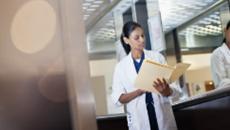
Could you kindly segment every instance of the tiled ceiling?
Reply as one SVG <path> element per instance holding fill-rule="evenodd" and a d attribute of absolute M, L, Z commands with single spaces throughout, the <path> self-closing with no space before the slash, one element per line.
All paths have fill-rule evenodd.
<path fill-rule="evenodd" d="M 209 7 L 218 1 L 219 0 L 159 0 L 159 5 L 161 13 L 162 20 L 164 31 L 167 31 L 178 26 L 183 23 L 184 23 L 192 18 L 197 15 L 205 9 Z"/>
<path fill-rule="evenodd" d="M 115 33 L 114 20 L 110 18 L 113 17 L 111 13 L 107 15 L 101 20 L 100 21 L 100 22 L 96 24 L 97 28 L 97 30 L 93 29 L 95 30 L 92 30 L 89 32 L 91 37 L 90 36 L 90 41 L 112 41 L 110 40 L 114 41 L 115 39 Z"/>
<path fill-rule="evenodd" d="M 82 5 L 82 7 L 84 15 L 84 19 L 85 21 L 89 19 L 90 16 L 94 15 L 95 11 L 98 11 L 100 7 L 104 5 L 105 3 L 105 1 L 103 0 L 83 0 Z"/>
<path fill-rule="evenodd" d="M 89 31 L 87 35 L 87 39 L 88 47 L 89 52 L 96 52 L 103 51 L 103 48 L 106 51 L 111 51 L 111 49 L 114 50 L 114 44 L 116 41 L 115 31 L 114 20 L 112 14 L 113 13 L 108 13 L 107 15 L 100 20 L 101 21 L 97 23 L 94 28 Z"/>
<path fill-rule="evenodd" d="M 219 0 L 159 0 L 159 6 L 161 13 L 163 27 L 164 33 L 188 21 L 209 7 L 217 2 Z M 112 44 L 116 42 L 117 38 L 116 34 L 115 29 L 114 17 L 113 12 L 120 13 L 121 14 L 131 6 L 133 0 L 121 0 L 112 10 L 99 21 L 95 25 L 88 33 L 87 38 L 88 36 L 87 42 L 88 40 L 89 51 L 93 50 L 98 44 L 99 43 L 105 43 Z M 214 12 L 214 13 L 205 18 L 201 20 L 197 23 L 189 28 L 189 31 L 193 31 L 195 35 L 205 36 L 206 35 L 217 35 L 221 32 L 220 17 L 219 12 Z M 90 22 L 89 18 L 99 12 L 102 6 L 106 6 L 113 1 L 97 0 L 84 0 L 82 7 L 84 11 L 84 19 L 86 22 Z M 187 31 L 182 31 L 179 35 L 185 35 Z M 149 9 L 150 14 L 152 9 Z M 151 2 L 152 0 L 146 0 Z M 96 43 L 97 45 L 92 45 Z"/>
<path fill-rule="evenodd" d="M 220 20 L 220 14 L 217 10 L 216 12 L 214 12 L 208 16 L 198 21 L 194 24 L 190 26 L 184 30 L 180 32 L 179 31 L 179 35 L 186 35 L 188 33 L 193 34 L 199 36 L 204 36 L 211 35 L 216 36 L 222 34 L 222 28 Z"/>

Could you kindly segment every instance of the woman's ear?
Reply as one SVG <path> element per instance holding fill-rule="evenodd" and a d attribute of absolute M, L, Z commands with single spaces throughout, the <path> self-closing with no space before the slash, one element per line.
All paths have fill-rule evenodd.
<path fill-rule="evenodd" d="M 129 44 L 129 42 L 128 38 L 124 37 L 123 38 L 124 42 L 127 44 Z"/>
<path fill-rule="evenodd" d="M 228 31 L 227 28 L 224 28 L 224 36 L 226 39 L 227 31 Z"/>

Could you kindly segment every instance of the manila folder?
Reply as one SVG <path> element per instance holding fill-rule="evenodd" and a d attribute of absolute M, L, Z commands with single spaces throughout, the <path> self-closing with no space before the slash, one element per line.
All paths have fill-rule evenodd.
<path fill-rule="evenodd" d="M 135 87 L 140 89 L 152 92 L 159 93 L 153 86 L 153 82 L 156 81 L 157 78 L 161 79 L 163 78 L 169 83 L 171 83 L 177 80 L 185 71 L 189 66 L 191 64 L 181 63 L 177 64 L 176 67 L 174 67 L 158 63 L 148 59 L 145 59 L 136 78 L 135 83 Z"/>

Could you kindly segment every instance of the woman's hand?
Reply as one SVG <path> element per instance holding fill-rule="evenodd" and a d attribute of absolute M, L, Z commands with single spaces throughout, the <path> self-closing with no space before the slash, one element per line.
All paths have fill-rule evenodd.
<path fill-rule="evenodd" d="M 153 82 L 153 87 L 155 87 L 158 91 L 158 92 L 164 96 L 170 96 L 172 93 L 172 91 L 170 87 L 169 86 L 169 85 L 164 78 L 161 80 L 158 78 L 157 80 Z"/>

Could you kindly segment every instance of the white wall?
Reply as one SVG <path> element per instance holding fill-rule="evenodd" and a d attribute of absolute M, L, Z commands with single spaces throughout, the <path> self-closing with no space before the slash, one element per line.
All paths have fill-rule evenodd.
<path fill-rule="evenodd" d="M 185 74 L 187 83 L 188 82 L 202 82 L 206 80 L 210 80 L 213 78 L 211 78 L 210 61 L 211 54 L 195 54 L 191 55 L 183 55 L 182 57 L 182 61 L 184 62 L 191 63 L 191 65 L 187 72 Z"/>
<path fill-rule="evenodd" d="M 201 93 L 205 92 L 205 87 L 204 89 L 205 83 L 205 81 L 209 81 L 212 80 L 210 66 L 210 60 L 211 54 L 195 54 L 191 55 L 183 55 L 182 57 L 182 61 L 184 62 L 191 63 L 191 65 L 187 72 L 185 74 L 185 79 L 188 84 L 189 82 L 190 87 L 192 86 L 199 85 L 201 88 L 199 93 Z"/>
<path fill-rule="evenodd" d="M 108 113 L 107 110 L 107 101 L 105 97 L 106 97 L 106 89 L 104 76 L 93 76 L 95 77 L 91 77 L 91 84 L 93 85 L 92 88 L 95 99 L 96 107 L 96 115 L 106 115 Z"/>
<path fill-rule="evenodd" d="M 114 106 L 114 105 L 111 99 L 110 94 L 111 96 L 111 91 L 112 83 L 113 73 L 115 66 L 117 63 L 116 59 L 105 59 L 101 60 L 91 60 L 90 63 L 90 73 L 91 77 L 100 76 L 104 76 L 106 89 L 106 97 L 105 97 L 107 101 L 107 113 L 109 114 L 122 113 L 124 112 L 123 107 L 118 108 Z M 98 108 L 97 108 L 95 109 L 100 109 Z"/>

